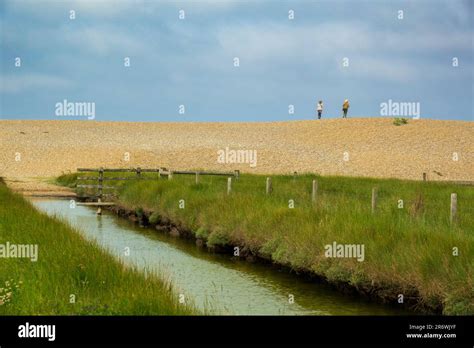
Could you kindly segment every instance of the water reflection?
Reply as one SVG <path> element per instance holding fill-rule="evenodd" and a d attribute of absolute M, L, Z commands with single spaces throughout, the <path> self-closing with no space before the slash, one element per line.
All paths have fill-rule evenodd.
<path fill-rule="evenodd" d="M 150 229 L 140 228 L 124 219 L 118 218 L 104 210 L 102 216 L 97 216 L 93 208 L 77 206 L 72 210 L 66 200 L 34 199 L 33 203 L 41 210 L 64 219 L 77 228 L 89 239 L 95 240 L 110 253 L 121 259 L 127 264 L 137 266 L 146 273 L 157 271 L 173 284 L 174 289 L 200 308 L 217 314 L 264 315 L 280 314 L 287 315 L 394 315 L 407 313 L 395 308 L 367 302 L 361 299 L 343 296 L 324 285 L 302 279 L 285 271 L 280 271 L 272 267 L 233 259 L 228 255 L 211 254 L 198 248 L 191 242 L 163 234 Z M 290 303 L 293 297 L 295 303 Z"/>

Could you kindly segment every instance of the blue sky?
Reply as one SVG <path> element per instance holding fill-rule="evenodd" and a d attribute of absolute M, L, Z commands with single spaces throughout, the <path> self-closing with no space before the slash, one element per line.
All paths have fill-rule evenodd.
<path fill-rule="evenodd" d="M 321 98 L 325 103 L 324 118 L 340 117 L 342 101 L 347 97 L 351 102 L 350 116 L 380 116 L 380 102 L 420 102 L 421 118 L 473 120 L 473 1 L 450 0 L 440 1 L 226 1 L 147 1 L 141 0 L 49 1 L 1 0 L 0 4 L 1 48 L 0 117 L 4 119 L 66 119 L 55 115 L 55 104 L 65 99 L 71 102 L 95 102 L 97 121 L 272 121 L 315 118 L 315 102 Z M 22 67 L 15 67 L 15 57 L 21 57 Z M 124 67 L 124 57 L 130 57 L 131 67 Z M 452 67 L 453 56 L 459 59 L 459 67 Z M 349 67 L 342 67 L 343 57 L 349 58 Z M 178 16 L 181 9 L 185 11 L 186 19 L 180 20 Z M 76 11 L 76 20 L 69 19 L 70 10 Z M 294 10 L 295 18 L 288 20 L 288 10 Z M 295 114 L 287 113 L 290 104 L 295 106 Z M 234 56 L 240 59 L 240 67 L 234 67 Z M 179 105 L 185 105 L 185 114 L 178 113 Z M 398 10 L 403 10 L 403 20 L 398 19 Z"/>

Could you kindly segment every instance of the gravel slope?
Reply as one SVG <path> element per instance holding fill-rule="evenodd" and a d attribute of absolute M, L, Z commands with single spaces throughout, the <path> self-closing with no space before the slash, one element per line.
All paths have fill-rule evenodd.
<path fill-rule="evenodd" d="M 389 118 L 361 118 L 357 119 L 342 119 L 261 123 L 135 123 L 125 122 L 0 120 L 0 177 L 50 177 L 81 167 L 152 167 L 163 166 L 174 169 L 188 169 L 201 168 L 217 170 L 228 170 L 239 169 L 246 172 L 270 173 L 314 172 L 326 175 L 338 175 L 380 177 L 392 177 L 420 180 L 423 172 L 428 172 L 428 180 L 474 180 L 474 122 L 457 121 L 410 120 L 409 124 L 396 127 Z M 257 166 L 252 169 L 248 163 L 234 164 L 222 164 L 217 161 L 218 155 L 217 151 L 228 146 L 230 149 L 257 150 Z M 454 151 L 458 154 L 459 161 L 452 161 Z M 21 161 L 15 161 L 16 152 L 21 154 Z M 123 156 L 128 151 L 131 160 L 126 161 Z M 344 161 L 344 152 L 348 153 L 348 161 Z"/>

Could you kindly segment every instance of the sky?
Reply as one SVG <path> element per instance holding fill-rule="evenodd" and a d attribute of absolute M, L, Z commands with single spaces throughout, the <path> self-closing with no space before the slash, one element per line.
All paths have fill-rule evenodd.
<path fill-rule="evenodd" d="M 465 0 L 402 1 L 362 0 L 222 1 L 81 0 L 57 1 L 29 0 L 0 0 L 0 7 L 0 119 L 88 119 L 82 115 L 57 115 L 57 103 L 94 103 L 95 121 L 273 121 L 314 119 L 317 100 L 324 101 L 323 118 L 340 118 L 343 99 L 350 100 L 349 117 L 381 117 L 381 102 L 419 103 L 420 118 L 474 121 L 473 69 L 473 1 Z M 294 19 L 289 18 L 290 10 L 294 11 Z M 127 56 L 131 66 L 124 65 Z M 71 10 L 75 11 L 75 18 L 71 19 Z M 235 58 L 239 58 L 239 66 L 235 66 Z"/>

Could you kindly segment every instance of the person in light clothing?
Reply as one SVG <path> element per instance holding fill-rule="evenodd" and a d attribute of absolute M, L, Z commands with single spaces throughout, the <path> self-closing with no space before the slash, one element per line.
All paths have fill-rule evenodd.
<path fill-rule="evenodd" d="M 344 101 L 342 111 L 343 109 L 343 118 L 347 118 L 347 113 L 350 106 L 348 99 L 345 99 Z"/>
<path fill-rule="evenodd" d="M 317 105 L 318 119 L 321 119 L 323 108 L 323 102 L 320 100 Z"/>

